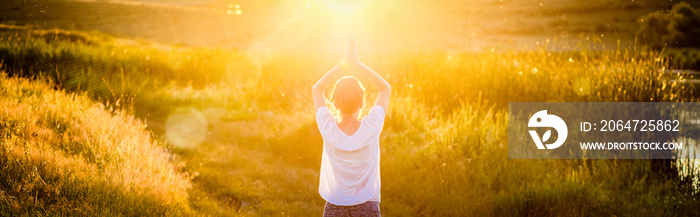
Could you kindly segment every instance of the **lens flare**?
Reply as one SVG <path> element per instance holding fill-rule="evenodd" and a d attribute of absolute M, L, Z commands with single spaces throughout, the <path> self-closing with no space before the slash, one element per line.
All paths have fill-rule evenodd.
<path fill-rule="evenodd" d="M 192 107 L 183 107 L 175 109 L 169 116 L 166 122 L 166 137 L 172 146 L 182 148 L 193 148 L 203 141 L 207 133 L 208 121 L 202 112 Z"/>

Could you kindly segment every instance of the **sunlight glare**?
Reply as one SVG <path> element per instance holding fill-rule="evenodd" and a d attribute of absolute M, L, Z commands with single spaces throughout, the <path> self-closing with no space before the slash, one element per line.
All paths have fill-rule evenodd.
<path fill-rule="evenodd" d="M 270 60 L 272 54 L 272 50 L 266 42 L 262 41 L 258 41 L 251 44 L 245 51 L 245 55 L 248 62 L 252 66 L 256 73 L 259 73 L 262 69 Z"/>
<path fill-rule="evenodd" d="M 323 0 L 322 2 L 325 6 L 331 10 L 336 13 L 339 13 L 344 15 L 348 15 L 354 13 L 368 2 L 367 0 Z"/>

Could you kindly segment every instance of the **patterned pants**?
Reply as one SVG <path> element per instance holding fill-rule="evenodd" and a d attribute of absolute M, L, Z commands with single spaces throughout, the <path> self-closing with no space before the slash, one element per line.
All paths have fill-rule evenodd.
<path fill-rule="evenodd" d="M 361 204 L 350 206 L 340 206 L 331 204 L 327 202 L 325 205 L 323 216 L 326 217 L 380 217 L 379 203 L 375 201 L 368 201 Z"/>

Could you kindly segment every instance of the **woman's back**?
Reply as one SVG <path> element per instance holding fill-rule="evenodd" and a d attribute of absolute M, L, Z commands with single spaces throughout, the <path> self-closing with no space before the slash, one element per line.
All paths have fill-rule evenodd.
<path fill-rule="evenodd" d="M 385 116 L 385 110 L 380 106 L 374 106 L 368 115 L 364 117 L 354 134 L 348 135 L 339 128 L 335 119 L 328 108 L 324 106 L 317 109 L 317 123 L 324 142 L 320 175 L 319 192 L 324 199 L 332 204 L 346 206 L 355 205 L 370 201 L 380 201 L 379 151 L 379 139 Z"/>
<path fill-rule="evenodd" d="M 349 118 L 345 121 L 339 122 L 337 124 L 338 126 L 341 130 L 343 132 L 347 135 L 354 135 L 357 131 L 361 125 L 361 121 L 358 120 L 353 118 Z"/>

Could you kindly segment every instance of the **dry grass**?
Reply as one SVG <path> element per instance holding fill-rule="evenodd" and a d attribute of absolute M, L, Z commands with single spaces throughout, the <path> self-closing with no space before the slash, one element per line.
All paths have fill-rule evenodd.
<path fill-rule="evenodd" d="M 18 78 L 8 78 L 4 73 L 0 75 L 0 124 L 0 192 L 0 212 L 4 215 L 90 215 L 131 216 L 156 215 L 180 215 L 191 213 L 186 201 L 191 184 L 187 176 L 179 172 L 172 155 L 168 153 L 163 144 L 155 141 L 142 122 L 134 117 L 93 102 L 86 95 L 53 90 L 47 85 Z"/>

